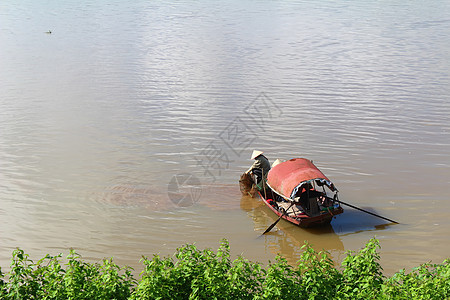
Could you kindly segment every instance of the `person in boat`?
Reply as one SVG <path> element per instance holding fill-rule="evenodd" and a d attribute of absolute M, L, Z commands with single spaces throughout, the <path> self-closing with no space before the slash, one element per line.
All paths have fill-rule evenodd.
<path fill-rule="evenodd" d="M 305 184 L 304 184 L 301 189 L 297 194 L 298 195 L 295 199 L 296 202 L 300 203 L 300 205 L 304 208 L 308 210 L 310 210 L 311 206 L 310 200 L 309 199 L 313 198 L 317 198 L 318 203 L 323 204 L 326 198 L 324 193 L 316 190 L 309 182 Z"/>
<path fill-rule="evenodd" d="M 263 177 L 267 177 L 267 175 L 271 167 L 270 164 L 269 160 L 264 156 L 262 151 L 254 150 L 252 154 L 251 159 L 254 159 L 255 161 L 253 164 L 245 173 L 251 173 L 255 175 L 256 177 L 256 182 L 259 183 L 262 179 Z"/>

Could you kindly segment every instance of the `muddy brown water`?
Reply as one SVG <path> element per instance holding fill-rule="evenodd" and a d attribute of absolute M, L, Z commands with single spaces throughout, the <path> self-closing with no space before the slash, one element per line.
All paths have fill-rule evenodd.
<path fill-rule="evenodd" d="M 90 261 L 113 256 L 117 262 L 138 268 L 141 255 L 170 255 L 185 242 L 216 249 L 223 237 L 230 241 L 232 253 L 265 263 L 279 253 L 293 263 L 299 258 L 304 240 L 331 253 L 336 262 L 342 260 L 347 250 L 357 250 L 374 236 L 380 240 L 382 264 L 387 274 L 430 261 L 441 262 L 450 255 L 450 204 L 450 81 L 450 10 L 447 3 L 412 1 L 400 4 L 381 2 L 368 3 L 312 2 L 208 2 L 112 1 L 48 3 L 1 1 L 0 12 L 0 265 L 6 270 L 14 247 L 21 247 L 35 259 L 74 248 Z M 252 162 L 248 159 L 253 149 L 264 150 L 269 160 L 309 157 L 339 188 L 341 200 L 401 222 L 397 226 L 349 208 L 326 228 L 300 229 L 282 220 L 270 234 L 259 236 L 277 217 L 257 199 L 239 195 L 238 178 Z"/>

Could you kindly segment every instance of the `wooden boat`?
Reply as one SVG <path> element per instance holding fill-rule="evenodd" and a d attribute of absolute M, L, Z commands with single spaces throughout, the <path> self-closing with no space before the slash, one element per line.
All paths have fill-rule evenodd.
<path fill-rule="evenodd" d="M 266 178 L 261 180 L 256 186 L 257 192 L 266 205 L 277 215 L 292 223 L 301 227 L 310 227 L 329 224 L 334 216 L 343 213 L 343 209 L 338 202 L 338 191 L 334 185 L 310 160 L 303 158 L 295 158 L 275 165 L 268 173 Z"/>

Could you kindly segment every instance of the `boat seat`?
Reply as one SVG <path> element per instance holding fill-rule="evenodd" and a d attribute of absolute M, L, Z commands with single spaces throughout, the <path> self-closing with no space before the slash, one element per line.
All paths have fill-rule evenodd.
<path fill-rule="evenodd" d="M 287 215 L 290 217 L 295 217 L 303 213 L 303 210 L 301 206 L 299 205 L 295 205 L 291 206 L 291 202 L 280 202 L 279 201 L 278 206 L 284 208 L 286 211 L 287 209 Z"/>

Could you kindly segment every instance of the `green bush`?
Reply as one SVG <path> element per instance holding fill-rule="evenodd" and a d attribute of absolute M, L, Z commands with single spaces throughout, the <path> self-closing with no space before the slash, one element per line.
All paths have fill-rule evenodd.
<path fill-rule="evenodd" d="M 137 285 L 132 296 L 133 299 L 253 299 L 254 295 L 261 293 L 261 285 L 264 275 L 264 271 L 260 265 L 249 261 L 241 257 L 232 262 L 230 261 L 229 244 L 224 240 L 216 254 L 209 249 L 200 251 L 194 245 L 189 245 L 179 248 L 174 256 L 176 261 L 171 258 L 162 259 L 158 256 L 154 256 L 152 261 L 145 257 L 142 259 L 145 268 L 141 275 L 141 279 Z"/>
<path fill-rule="evenodd" d="M 120 268 L 110 259 L 103 260 L 101 264 L 94 263 L 94 264 L 84 262 L 76 252 L 72 250 L 67 258 L 68 261 L 64 269 L 60 262 L 61 254 L 54 257 L 47 255 L 36 263 L 29 259 L 22 249 L 17 249 L 13 251 L 13 255 L 10 272 L 6 274 L 6 282 L 2 273 L 2 281 L 0 295 L 2 299 L 126 299 L 130 296 L 136 281 L 133 277 L 130 268 Z"/>
<path fill-rule="evenodd" d="M 130 267 L 121 268 L 110 259 L 105 259 L 100 263 L 85 263 L 75 251 L 71 250 L 63 265 L 61 254 L 54 256 L 47 255 L 35 263 L 20 249 L 13 250 L 9 273 L 4 274 L 0 267 L 0 299 L 409 299 L 445 299 L 450 297 L 450 261 L 446 260 L 441 264 L 424 264 L 407 273 L 403 269 L 389 278 L 384 276 L 379 261 L 379 242 L 373 238 L 358 252 L 349 251 L 340 268 L 336 268 L 327 251 L 316 252 L 309 244 L 304 244 L 301 258 L 296 266 L 289 265 L 285 259 L 279 256 L 265 267 L 241 257 L 231 261 L 229 243 L 224 239 L 216 253 L 209 249 L 199 250 L 193 244 L 180 247 L 173 256 L 162 258 L 156 255 L 151 259 L 143 257 L 141 261 L 144 267 L 139 280 L 135 280 Z"/>

